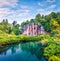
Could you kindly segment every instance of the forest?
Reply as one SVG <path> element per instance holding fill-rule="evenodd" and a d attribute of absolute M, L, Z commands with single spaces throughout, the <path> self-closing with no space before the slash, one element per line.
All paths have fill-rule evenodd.
<path fill-rule="evenodd" d="M 11 25 L 8 21 L 8 19 L 3 19 L 1 23 L 0 21 L 0 34 L 5 34 L 3 33 L 9 34 L 13 34 L 17 35 L 21 34 L 22 30 L 22 27 L 25 25 L 36 22 L 39 24 L 43 25 L 44 28 L 46 32 L 50 34 L 52 36 L 54 36 L 60 33 L 60 12 L 54 13 L 56 12 L 53 12 L 49 14 L 44 16 L 44 15 L 37 14 L 34 19 L 30 19 L 30 21 L 28 20 L 25 22 L 20 23 L 22 24 L 17 24 L 17 21 L 13 21 L 13 23 Z"/>

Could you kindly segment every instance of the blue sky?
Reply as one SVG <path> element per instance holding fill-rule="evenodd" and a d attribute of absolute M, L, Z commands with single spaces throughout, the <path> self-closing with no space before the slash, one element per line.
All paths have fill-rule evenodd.
<path fill-rule="evenodd" d="M 36 15 L 36 14 L 41 13 L 39 14 L 43 15 L 41 14 L 46 15 L 52 12 L 52 11 L 55 12 L 60 12 L 60 0 L 0 0 L 0 21 L 1 23 L 2 19 L 6 19 L 7 18 L 11 24 L 15 19 L 18 23 L 20 23 L 27 20 L 34 18 Z"/>

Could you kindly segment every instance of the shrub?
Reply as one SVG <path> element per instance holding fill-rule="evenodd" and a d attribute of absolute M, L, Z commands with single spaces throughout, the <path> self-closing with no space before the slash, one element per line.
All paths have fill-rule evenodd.
<path fill-rule="evenodd" d="M 59 48 L 60 44 L 58 44 L 55 42 L 50 42 L 46 48 L 44 50 L 44 57 L 45 55 L 48 59 L 49 58 L 54 55 L 59 56 L 60 52 L 60 46 Z"/>
<path fill-rule="evenodd" d="M 56 56 L 54 56 L 54 55 L 50 57 L 48 61 L 60 61 L 60 58 Z"/>

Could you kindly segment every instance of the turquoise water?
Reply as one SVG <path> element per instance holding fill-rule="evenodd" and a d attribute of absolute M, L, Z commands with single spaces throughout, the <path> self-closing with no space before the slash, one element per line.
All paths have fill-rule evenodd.
<path fill-rule="evenodd" d="M 8 46 L 8 48 L 1 52 L 0 53 L 0 61 L 46 61 L 44 57 L 43 56 L 43 47 L 41 43 L 35 42 L 32 42 L 28 43 L 22 43 L 15 45 Z"/>

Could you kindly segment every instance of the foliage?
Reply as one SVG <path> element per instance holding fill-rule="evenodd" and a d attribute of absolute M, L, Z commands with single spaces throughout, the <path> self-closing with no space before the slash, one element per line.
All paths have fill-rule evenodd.
<path fill-rule="evenodd" d="M 49 41 L 51 42 L 48 42 L 48 46 L 44 49 L 44 55 L 45 55 L 47 59 L 54 55 L 60 57 L 60 46 L 59 48 L 60 44 L 57 43 L 53 41 L 54 42 Z M 49 60 L 50 60 L 50 59 L 49 58 Z"/>
<path fill-rule="evenodd" d="M 35 41 L 39 41 L 43 38 L 42 37 L 38 36 L 32 36 L 34 37 L 30 36 L 18 35 L 19 36 L 14 35 L 2 34 L 0 36 L 0 45 L 6 45 L 13 44 L 21 42 L 28 42 L 33 41 L 31 42 Z M 3 38 L 3 36 L 4 36 L 4 37 Z"/>
<path fill-rule="evenodd" d="M 9 34 L 14 33 L 15 35 L 19 35 L 22 31 L 23 26 L 26 25 L 33 23 L 38 23 L 38 24 L 43 26 L 46 32 L 49 32 L 51 35 L 52 36 L 56 35 L 54 34 L 57 33 L 57 30 L 59 34 L 60 29 L 59 31 L 60 27 L 60 12 L 54 13 L 56 12 L 52 12 L 49 14 L 44 16 L 44 15 L 37 14 L 35 18 L 34 19 L 30 19 L 30 21 L 28 20 L 24 22 L 21 23 L 21 25 L 17 24 L 17 21 L 13 21 L 13 23 L 11 25 L 8 21 L 8 19 L 5 20 L 4 18 L 3 20 L 0 24 L 0 30 L 4 32 L 5 33 Z"/>
<path fill-rule="evenodd" d="M 36 23 L 40 24 L 44 26 L 45 31 L 50 33 L 54 31 L 52 30 L 58 29 L 56 28 L 60 27 L 60 13 L 59 12 L 55 13 L 56 12 L 52 12 L 49 14 L 44 16 L 44 15 L 37 14 L 35 18 L 30 20 L 30 21 L 23 22 L 21 25 L 23 26 L 31 23 Z"/>
<path fill-rule="evenodd" d="M 12 24 L 8 23 L 8 22 L 7 18 L 6 21 L 4 18 L 3 20 L 0 24 L 0 33 L 5 34 L 3 33 L 9 34 L 14 33 L 15 35 L 19 35 L 20 33 L 20 27 L 19 29 L 20 25 L 18 24 L 17 24 L 16 20 L 15 22 L 14 20 Z"/>
<path fill-rule="evenodd" d="M 56 56 L 54 56 L 54 55 L 50 57 L 48 61 L 60 61 L 60 58 Z"/>

